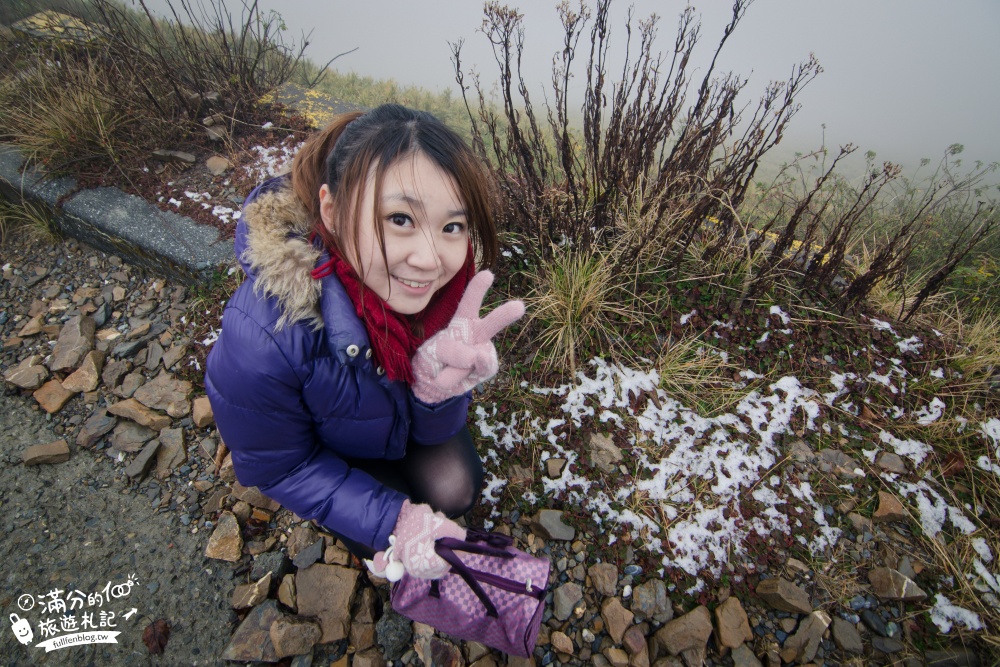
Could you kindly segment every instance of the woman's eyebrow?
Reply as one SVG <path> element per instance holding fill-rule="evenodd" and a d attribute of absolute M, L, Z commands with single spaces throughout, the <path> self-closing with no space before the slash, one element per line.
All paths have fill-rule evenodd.
<path fill-rule="evenodd" d="M 414 209 L 424 210 L 423 202 L 417 197 L 412 196 L 402 192 L 398 192 L 383 196 L 382 199 L 383 204 L 398 203 L 404 203 Z M 455 209 L 447 211 L 447 217 L 452 217 L 467 216 L 466 209 Z"/>

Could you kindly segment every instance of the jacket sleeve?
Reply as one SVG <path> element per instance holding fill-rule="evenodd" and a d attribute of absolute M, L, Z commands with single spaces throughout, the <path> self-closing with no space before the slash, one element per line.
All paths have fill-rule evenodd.
<path fill-rule="evenodd" d="M 376 482 L 369 474 L 350 467 L 317 439 L 310 414 L 302 399 L 302 385 L 306 370 L 295 367 L 268 331 L 233 303 L 239 296 L 235 294 L 224 314 L 223 329 L 208 358 L 205 383 L 220 435 L 232 453 L 233 466 L 242 485 L 257 487 L 264 493 L 304 519 L 312 519 L 343 536 L 378 550 L 386 548 L 405 495 Z"/>
<path fill-rule="evenodd" d="M 471 392 L 467 392 L 435 404 L 428 404 L 421 401 L 409 390 L 411 423 L 410 427 L 409 440 L 419 445 L 432 445 L 444 442 L 456 434 L 467 422 L 468 410 L 471 400 Z"/>

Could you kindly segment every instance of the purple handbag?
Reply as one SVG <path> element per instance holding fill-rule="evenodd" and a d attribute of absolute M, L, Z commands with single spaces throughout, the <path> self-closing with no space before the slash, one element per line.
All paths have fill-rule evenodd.
<path fill-rule="evenodd" d="M 550 566 L 548 559 L 532 556 L 512 546 L 513 538 L 500 534 L 469 529 L 466 540 L 439 538 L 435 545 L 436 553 L 453 566 L 449 574 L 438 580 L 422 579 L 406 575 L 392 586 L 391 605 L 396 612 L 460 639 L 475 641 L 507 653 L 530 658 L 536 642 L 544 610 Z"/>

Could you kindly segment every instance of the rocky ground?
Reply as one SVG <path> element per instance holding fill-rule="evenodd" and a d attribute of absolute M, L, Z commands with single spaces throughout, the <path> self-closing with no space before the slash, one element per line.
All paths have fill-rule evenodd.
<path fill-rule="evenodd" d="M 750 592 L 717 585 L 701 604 L 672 594 L 657 574 L 645 572 L 629 549 L 618 562 L 597 562 L 604 536 L 579 533 L 563 524 L 557 511 L 526 517 L 504 512 L 503 518 L 518 546 L 551 559 L 553 566 L 542 630 L 533 658 L 525 660 L 434 634 L 429 628 L 406 621 L 389 609 L 387 584 L 369 577 L 334 541 L 255 491 L 239 485 L 224 457 L 198 378 L 206 344 L 205 306 L 192 291 L 71 241 L 49 243 L 18 233 L 5 242 L 0 293 L 0 365 L 5 381 L 0 412 L 0 524 L 7 534 L 0 551 L 8 564 L 0 607 L 10 619 L 26 619 L 34 639 L 23 647 L 13 632 L 1 632 L 0 651 L 8 664 L 199 665 L 236 661 L 295 665 L 502 665 L 583 665 L 623 667 L 718 665 L 848 664 L 983 665 L 973 650 L 919 652 L 914 615 L 906 603 L 925 595 L 918 585 L 921 558 L 912 551 L 889 496 L 881 500 L 873 522 L 859 515 L 847 540 L 853 558 L 871 568 L 870 586 L 857 590 L 845 608 L 831 605 L 831 585 L 812 564 L 785 558 Z M 37 644 L 79 631 L 118 631 L 117 644 L 70 646 L 47 652 Z M 850 461 L 824 459 L 802 447 L 792 454 L 801 466 L 853 471 Z M 830 508 L 828 512 L 850 513 L 851 507 Z"/>

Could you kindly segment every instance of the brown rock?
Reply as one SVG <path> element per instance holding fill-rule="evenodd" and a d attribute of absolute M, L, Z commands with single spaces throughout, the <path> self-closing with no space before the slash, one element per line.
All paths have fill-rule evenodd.
<path fill-rule="evenodd" d="M 822 640 L 822 637 L 831 621 L 830 615 L 821 610 L 817 610 L 809 614 L 800 624 L 796 633 L 786 639 L 781 651 L 781 658 L 787 662 L 797 662 L 801 664 L 811 662 L 815 656 Z"/>
<path fill-rule="evenodd" d="M 550 634 L 550 644 L 555 651 L 568 655 L 574 655 L 575 648 L 572 639 L 564 633 L 560 631 L 556 631 Z"/>
<path fill-rule="evenodd" d="M 376 641 L 376 632 L 374 623 L 363 623 L 355 620 L 351 625 L 349 635 L 349 644 L 354 647 L 356 651 L 363 651 L 374 646 Z"/>
<path fill-rule="evenodd" d="M 326 546 L 323 556 L 323 562 L 328 564 L 349 565 L 351 556 L 349 551 L 338 543 L 333 543 Z"/>
<path fill-rule="evenodd" d="M 869 573 L 869 580 L 872 586 L 872 592 L 879 598 L 885 600 L 897 600 L 911 602 L 921 601 L 927 598 L 927 594 L 913 581 L 896 570 L 885 567 L 873 568 Z"/>
<path fill-rule="evenodd" d="M 763 665 L 750 648 L 743 644 L 733 650 L 731 654 L 734 662 L 734 667 L 763 667 Z"/>
<path fill-rule="evenodd" d="M 216 176 L 222 175 L 232 167 L 231 163 L 226 158 L 215 155 L 210 157 L 206 161 L 206 166 L 210 173 Z"/>
<path fill-rule="evenodd" d="M 734 648 L 745 642 L 753 640 L 753 634 L 747 615 L 738 599 L 731 597 L 715 609 L 718 644 L 723 647 Z"/>
<path fill-rule="evenodd" d="M 876 464 L 883 470 L 887 472 L 904 475 L 909 473 L 905 461 L 898 454 L 891 452 L 884 452 L 876 459 Z"/>
<path fill-rule="evenodd" d="M 616 644 L 621 644 L 625 632 L 632 623 L 634 616 L 631 611 L 624 608 L 621 602 L 618 598 L 610 598 L 605 600 L 601 606 L 601 615 L 610 636 Z"/>
<path fill-rule="evenodd" d="M 567 463 L 567 460 L 562 458 L 550 458 L 546 460 L 546 473 L 549 478 L 556 479 L 560 477 Z"/>
<path fill-rule="evenodd" d="M 666 649 L 672 655 L 678 655 L 687 650 L 703 651 L 713 630 L 710 611 L 704 606 L 699 606 L 690 612 L 669 622 L 656 632 L 654 636 L 659 645 Z"/>
<path fill-rule="evenodd" d="M 156 432 L 142 425 L 129 421 L 118 423 L 114 428 L 111 439 L 111 445 L 114 450 L 125 452 L 134 452 L 138 451 L 148 442 L 156 437 Z"/>
<path fill-rule="evenodd" d="M 597 563 L 588 568 L 588 574 L 595 589 L 599 594 L 606 597 L 610 597 L 615 595 L 617 591 L 618 571 L 617 567 L 610 563 Z"/>
<path fill-rule="evenodd" d="M 202 396 L 197 398 L 193 401 L 192 418 L 195 424 L 199 428 L 204 428 L 214 423 L 214 416 L 210 402 L 207 396 Z"/>
<path fill-rule="evenodd" d="M 65 440 L 60 440 L 49 443 L 34 445 L 29 447 L 22 452 L 23 465 L 52 464 L 66 462 L 70 457 L 70 452 L 68 444 Z"/>
<path fill-rule="evenodd" d="M 360 593 L 356 610 L 353 618 L 353 622 L 374 623 L 378 620 L 377 613 L 377 606 L 379 598 L 374 588 L 370 587 L 363 587 Z"/>
<path fill-rule="evenodd" d="M 628 667 L 629 663 L 629 655 L 623 650 L 616 647 L 608 647 L 601 653 L 607 660 L 611 667 Z"/>
<path fill-rule="evenodd" d="M 177 344 L 172 346 L 164 352 L 162 362 L 165 369 L 169 370 L 187 354 L 188 348 L 186 344 Z"/>
<path fill-rule="evenodd" d="M 181 466 L 186 460 L 186 452 L 183 428 L 164 429 L 159 433 L 160 447 L 157 453 L 156 476 L 162 479 L 168 477 L 174 468 Z"/>
<path fill-rule="evenodd" d="M 282 615 L 275 600 L 266 600 L 265 602 L 253 608 L 237 629 L 221 656 L 222 660 L 246 662 L 257 661 L 274 663 L 279 660 L 270 637 L 270 628 Z"/>
<path fill-rule="evenodd" d="M 281 616 L 270 626 L 269 635 L 277 657 L 282 658 L 289 656 L 311 654 L 313 648 L 319 640 L 322 632 L 318 624 L 306 618 Z"/>
<path fill-rule="evenodd" d="M 87 353 L 94 348 L 95 323 L 92 317 L 79 315 L 72 318 L 65 323 L 60 331 L 57 342 L 53 350 L 50 368 L 53 372 L 69 371 L 76 368 Z"/>
<path fill-rule="evenodd" d="M 144 478 L 152 464 L 160 444 L 159 440 L 152 440 L 142 448 L 142 449 L 125 468 L 125 472 L 130 478 L 140 480 Z"/>
<path fill-rule="evenodd" d="M 192 392 L 191 382 L 174 379 L 169 373 L 162 372 L 157 377 L 137 389 L 134 394 L 134 398 L 147 407 L 164 411 L 172 417 L 184 417 L 190 413 L 191 405 L 189 398 Z"/>
<path fill-rule="evenodd" d="M 129 398 L 109 405 L 107 409 L 109 413 L 130 420 L 155 431 L 159 431 L 168 427 L 171 423 L 171 418 L 148 408 L 133 398 Z"/>
<path fill-rule="evenodd" d="M 62 382 L 64 389 L 74 392 L 90 392 L 95 390 L 99 384 L 104 361 L 104 353 L 97 350 L 92 350 L 85 355 L 79 367 Z"/>
<path fill-rule="evenodd" d="M 286 574 L 279 585 L 277 593 L 278 600 L 284 605 L 293 611 L 297 611 L 295 580 L 295 574 Z"/>
<path fill-rule="evenodd" d="M 351 663 L 351 667 L 385 667 L 386 661 L 379 650 L 375 648 L 372 648 L 354 655 Z M 435 667 L 450 667 L 439 663 L 435 663 Z"/>
<path fill-rule="evenodd" d="M 217 525 L 210 538 L 205 553 L 205 557 L 233 562 L 238 561 L 242 554 L 243 542 L 238 521 L 232 512 L 222 512 L 219 517 Z"/>
<path fill-rule="evenodd" d="M 560 510 L 542 509 L 538 513 L 530 522 L 531 529 L 534 534 L 547 540 L 557 540 L 572 541 L 575 535 L 575 528 L 565 525 L 562 521 L 563 514 Z"/>
<path fill-rule="evenodd" d="M 334 565 L 315 564 L 310 567 L 297 573 L 296 582 L 298 613 L 303 616 L 312 616 L 318 619 L 323 631 L 321 642 L 326 643 L 346 638 L 351 619 L 350 610 L 359 571 Z"/>
<path fill-rule="evenodd" d="M 622 644 L 626 651 L 630 657 L 629 663 L 631 667 L 649 667 L 650 663 L 648 648 L 648 643 L 646 639 L 646 630 L 644 626 L 636 625 L 632 625 L 625 633 Z"/>
<path fill-rule="evenodd" d="M 883 491 L 879 491 L 879 502 L 878 507 L 873 516 L 873 522 L 884 522 L 903 521 L 908 517 L 902 504 L 893 494 Z"/>
<path fill-rule="evenodd" d="M 665 584 L 661 579 L 653 578 L 637 586 L 633 590 L 631 609 L 637 617 L 654 619 L 659 623 L 665 623 L 673 618 L 673 609 L 668 598 Z"/>
<path fill-rule="evenodd" d="M 269 572 L 256 582 L 237 585 L 233 592 L 231 600 L 231 606 L 238 610 L 251 608 L 261 603 L 268 597 L 271 581 L 271 573 Z"/>
<path fill-rule="evenodd" d="M 227 453 L 224 458 L 218 474 L 220 479 L 224 482 L 231 485 L 237 482 L 235 471 L 232 463 L 231 454 Z"/>
<path fill-rule="evenodd" d="M 42 408 L 49 414 L 53 414 L 61 410 L 66 404 L 76 393 L 63 388 L 62 383 L 55 379 L 51 379 L 34 392 L 33 396 Z"/>
<path fill-rule="evenodd" d="M 33 316 L 21 329 L 16 336 L 23 338 L 34 336 L 41 332 L 44 321 L 43 315 L 39 315 Z"/>
<path fill-rule="evenodd" d="M 91 415 L 82 427 L 77 436 L 76 443 L 79 446 L 90 448 L 94 446 L 102 437 L 113 429 L 117 423 L 117 419 L 108 415 L 105 409 L 101 408 Z"/>
<path fill-rule="evenodd" d="M 22 389 L 35 390 L 39 388 L 49 376 L 49 372 L 47 368 L 43 363 L 43 357 L 39 355 L 31 355 L 23 360 L 15 367 L 7 371 L 4 375 L 4 379 L 14 385 Z"/>
<path fill-rule="evenodd" d="M 269 498 L 259 491 L 258 487 L 245 487 L 237 481 L 232 482 L 232 495 L 237 498 L 255 507 L 261 508 L 271 512 L 275 512 L 281 507 L 279 503 Z"/>
<path fill-rule="evenodd" d="M 773 608 L 782 611 L 805 614 L 811 613 L 812 605 L 808 595 L 803 589 L 780 577 L 775 577 L 761 581 L 757 586 L 756 592 L 763 600 Z"/>
<path fill-rule="evenodd" d="M 304 523 L 293 528 L 288 538 L 286 545 L 288 556 L 293 559 L 303 550 L 315 543 L 318 537 L 318 535 L 311 523 Z"/>

